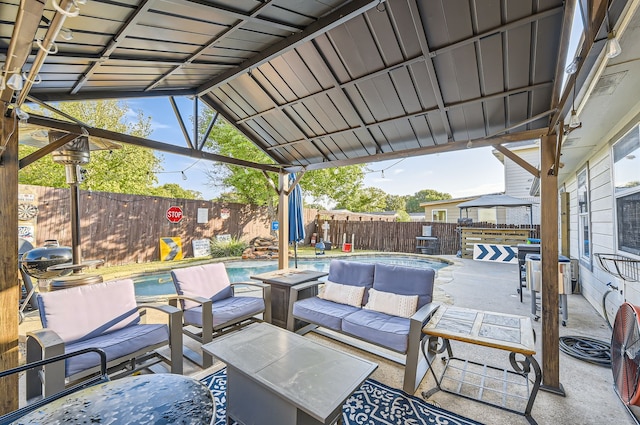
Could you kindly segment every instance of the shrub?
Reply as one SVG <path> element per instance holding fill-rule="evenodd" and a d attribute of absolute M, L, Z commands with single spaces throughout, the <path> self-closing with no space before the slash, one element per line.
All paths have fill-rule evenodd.
<path fill-rule="evenodd" d="M 231 240 L 222 241 L 214 238 L 211 241 L 211 256 L 215 258 L 224 257 L 241 256 L 244 250 L 248 247 L 247 243 L 239 239 L 235 238 L 231 238 Z"/>

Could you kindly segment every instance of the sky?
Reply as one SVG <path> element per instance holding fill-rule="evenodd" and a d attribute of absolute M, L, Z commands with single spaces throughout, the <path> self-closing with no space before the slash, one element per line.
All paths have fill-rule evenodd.
<path fill-rule="evenodd" d="M 449 194 L 454 198 L 500 192 L 504 191 L 504 169 L 502 164 L 492 153 L 492 148 L 487 147 L 387 161 L 369 163 L 369 171 L 365 176 L 364 183 L 365 187 L 377 187 L 392 195 L 412 195 L 420 190 L 431 189 Z M 163 172 L 158 174 L 159 184 L 175 183 L 184 188 L 200 192 L 205 199 L 211 199 L 219 195 L 219 189 L 209 186 L 206 171 L 211 166 L 211 162 L 173 154 L 161 153 L 164 159 L 162 164 Z M 126 100 L 133 116 L 138 109 L 152 119 L 152 134 L 148 137 L 153 140 L 187 147 L 183 135 L 168 98 L 140 99 Z M 186 98 L 176 98 L 176 102 L 187 127 L 192 132 L 193 101 Z M 201 108 L 207 107 L 201 104 Z"/>

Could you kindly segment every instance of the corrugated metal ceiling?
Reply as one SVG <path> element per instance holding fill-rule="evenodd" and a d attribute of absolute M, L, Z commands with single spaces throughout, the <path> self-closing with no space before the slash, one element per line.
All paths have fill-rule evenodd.
<path fill-rule="evenodd" d="M 548 128 L 560 49 L 564 8 L 561 0 L 502 1 L 436 0 L 342 1 L 280 0 L 276 1 L 136 0 L 92 1 L 80 6 L 80 16 L 66 19 L 64 26 L 73 30 L 74 40 L 55 39 L 59 53 L 48 55 L 39 72 L 42 82 L 32 87 L 29 95 L 44 101 L 162 95 L 196 95 L 241 130 L 279 164 L 310 169 L 426 153 L 454 144 L 457 148 L 471 140 L 478 144 L 495 134 L 518 133 L 514 140 Z M 6 52 L 13 32 L 13 22 L 3 21 L 0 27 L 0 51 Z M 35 38 L 43 39 L 55 10 L 48 4 Z M 17 16 L 18 0 L 2 2 L 2 16 Z M 24 69 L 28 72 L 37 51 L 36 43 Z"/>

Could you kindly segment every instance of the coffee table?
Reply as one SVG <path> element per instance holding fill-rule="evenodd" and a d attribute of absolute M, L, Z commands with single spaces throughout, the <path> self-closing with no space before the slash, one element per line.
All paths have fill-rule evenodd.
<path fill-rule="evenodd" d="M 343 404 L 376 368 L 377 364 L 322 345 L 296 334 L 266 323 L 256 323 L 229 334 L 216 338 L 213 342 L 203 345 L 203 350 L 222 360 L 227 366 L 227 422 L 233 419 L 242 424 L 283 425 L 303 424 L 307 425 L 332 424 L 341 419 Z"/>

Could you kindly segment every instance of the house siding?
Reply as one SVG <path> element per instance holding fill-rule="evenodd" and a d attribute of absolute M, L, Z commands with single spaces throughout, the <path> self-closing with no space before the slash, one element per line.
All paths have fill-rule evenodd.
<path fill-rule="evenodd" d="M 577 173 L 588 164 L 589 174 L 589 196 L 591 244 L 592 262 L 589 268 L 580 262 L 579 278 L 582 294 L 602 316 L 602 297 L 608 289 L 606 284 L 610 282 L 618 287 L 621 292 L 616 295 L 609 296 L 607 301 L 617 306 L 621 304 L 624 299 L 633 304 L 640 304 L 640 288 L 635 285 L 625 285 L 622 280 L 604 271 L 599 264 L 595 253 L 616 253 L 615 201 L 613 194 L 611 145 L 618 140 L 617 136 L 584 161 L 564 183 L 565 189 L 570 195 L 570 254 L 572 258 L 579 258 L 579 243 L 577 187 Z"/>
<path fill-rule="evenodd" d="M 531 214 L 528 208 L 523 207 L 517 208 L 509 208 L 506 212 L 505 222 L 516 224 L 530 224 L 532 220 L 534 224 L 540 224 L 540 198 L 530 196 L 530 190 L 534 180 L 534 176 L 507 157 L 504 158 L 505 176 L 505 194 L 533 202 Z M 539 144 L 537 143 L 529 148 L 513 150 L 513 152 L 530 164 L 538 169 L 539 165 Z"/>

